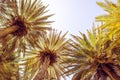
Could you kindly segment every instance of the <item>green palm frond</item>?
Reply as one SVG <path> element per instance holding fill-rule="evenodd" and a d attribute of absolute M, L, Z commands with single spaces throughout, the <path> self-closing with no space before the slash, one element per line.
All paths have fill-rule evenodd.
<path fill-rule="evenodd" d="M 46 20 L 51 16 L 53 15 L 45 15 L 48 11 L 46 10 L 47 6 L 43 6 L 42 2 L 39 0 L 33 0 L 35 1 L 29 0 L 7 0 L 5 7 L 3 7 L 7 10 L 5 12 L 1 13 L 0 14 L 2 18 L 0 29 L 1 33 L 0 35 L 3 35 L 5 33 L 9 33 L 0 39 L 2 39 L 3 49 L 5 49 L 10 43 L 12 48 L 13 47 L 15 46 L 16 50 L 18 47 L 18 52 L 21 53 L 19 52 L 24 52 L 25 46 L 25 45 L 34 46 L 35 46 L 35 44 L 37 40 L 38 36 L 40 36 L 45 33 L 46 33 L 46 30 L 51 30 L 51 28 L 47 26 L 49 26 L 51 22 L 51 21 Z"/>
<path fill-rule="evenodd" d="M 120 1 L 118 0 L 118 2 L 116 4 L 108 0 L 105 0 L 105 2 L 97 2 L 97 4 L 101 7 L 107 12 L 109 12 L 107 14 L 99 16 L 96 17 L 96 20 L 100 22 L 105 23 L 101 26 L 99 26 L 103 29 L 106 29 L 108 33 L 108 34 L 110 37 L 111 38 L 115 37 L 116 35 L 118 37 L 120 34 Z"/>
<path fill-rule="evenodd" d="M 65 70 L 64 69 L 64 65 L 60 63 L 63 61 L 64 57 L 68 57 L 63 55 L 68 51 L 70 46 L 68 45 L 69 41 L 68 39 L 67 41 L 65 37 L 66 33 L 62 35 L 61 36 L 61 32 L 58 33 L 56 30 L 52 30 L 54 31 L 50 31 L 48 34 L 41 36 L 43 37 L 39 37 L 39 42 L 37 48 L 35 48 L 29 47 L 27 50 L 27 54 L 26 52 L 27 59 L 25 59 L 26 64 L 25 62 L 23 65 L 25 64 L 26 65 L 25 69 L 25 73 L 26 72 L 24 76 L 25 80 L 29 79 L 28 78 L 27 76 L 29 76 L 30 79 L 37 80 L 60 80 L 61 76 L 64 77 L 62 74 L 63 74 Z"/>
<path fill-rule="evenodd" d="M 99 80 L 101 78 L 103 80 L 107 80 L 107 78 L 110 78 L 112 80 L 118 80 L 120 79 L 120 75 L 118 74 L 120 72 L 119 67 L 120 69 L 120 60 L 119 55 L 120 57 L 120 52 L 114 50 L 114 48 L 120 49 L 115 46 L 118 46 L 120 42 L 120 40 L 115 41 L 111 41 L 108 36 L 106 36 L 100 31 L 102 30 L 97 30 L 97 31 L 93 29 L 93 31 L 88 31 L 88 35 L 87 36 L 84 34 L 80 33 L 81 35 L 82 36 L 78 36 L 72 35 L 73 39 L 71 43 L 72 48 L 70 52 L 67 54 L 68 56 L 63 63 L 67 65 L 66 67 L 68 68 L 65 74 L 68 75 L 74 74 L 73 79 L 71 80 Z M 117 71 L 118 69 L 118 72 Z"/>

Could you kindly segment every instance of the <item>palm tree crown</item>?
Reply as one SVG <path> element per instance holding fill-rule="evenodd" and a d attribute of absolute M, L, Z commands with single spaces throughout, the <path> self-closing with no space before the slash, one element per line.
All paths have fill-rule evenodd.
<path fill-rule="evenodd" d="M 120 74 L 119 76 L 120 70 L 120 59 L 119 57 L 120 55 L 117 54 L 117 51 L 114 50 L 115 46 L 118 45 L 119 45 L 120 40 L 118 41 L 112 41 L 106 36 L 99 30 L 98 31 L 92 30 L 94 31 L 88 31 L 88 36 L 85 36 L 87 35 L 81 33 L 82 37 L 78 36 L 76 36 L 72 35 L 74 40 L 73 39 L 71 43 L 72 49 L 73 50 L 68 53 L 69 57 L 63 62 L 67 65 L 68 69 L 65 74 L 69 75 L 74 73 L 73 79 L 71 80 L 99 80 L 99 79 L 103 80 L 107 80 L 107 78 L 111 79 L 112 80 L 119 80 L 120 78 Z M 117 50 L 120 50 L 118 47 Z"/>
<path fill-rule="evenodd" d="M 27 52 L 29 54 L 25 54 L 29 57 L 25 60 L 26 62 L 26 70 L 28 70 L 25 76 L 30 74 L 34 74 L 36 73 L 36 75 L 34 75 L 34 78 L 33 75 L 31 77 L 35 80 L 60 80 L 60 78 L 64 72 L 65 71 L 64 69 L 64 65 L 60 63 L 63 61 L 64 57 L 68 57 L 66 56 L 64 56 L 67 52 L 69 49 L 69 44 L 68 46 L 69 41 L 65 39 L 65 35 L 67 34 L 61 35 L 61 31 L 60 33 L 57 33 L 54 29 L 52 32 L 51 30 L 48 34 L 44 35 L 43 36 L 39 38 L 39 43 L 37 48 L 34 48 L 36 49 L 30 47 Z M 29 72 L 30 71 L 32 72 Z"/>
<path fill-rule="evenodd" d="M 34 46 L 36 41 L 37 41 L 37 36 L 42 36 L 40 35 L 46 33 L 46 30 L 50 30 L 51 28 L 47 26 L 50 25 L 51 21 L 47 21 L 47 19 L 51 16 L 53 15 L 45 15 L 46 12 L 47 14 L 47 9 L 46 11 L 47 6 L 43 6 L 42 2 L 39 0 L 33 0 L 35 1 L 29 0 L 8 0 L 4 3 L 2 4 L 6 5 L 4 7 L 5 11 L 1 13 L 0 12 L 1 19 L 2 17 L 1 21 L 2 20 L 0 24 L 1 24 L 0 29 L 1 35 L 0 33 L 1 37 L 0 38 L 2 39 L 1 42 L 3 45 L 3 49 L 6 49 L 6 45 L 7 46 L 10 44 L 15 44 L 10 46 L 13 47 L 15 46 L 16 50 L 18 47 L 18 49 L 22 49 L 22 51 L 23 53 L 26 46 L 24 45 L 27 45 Z M 21 50 L 18 50 L 19 54 Z"/>

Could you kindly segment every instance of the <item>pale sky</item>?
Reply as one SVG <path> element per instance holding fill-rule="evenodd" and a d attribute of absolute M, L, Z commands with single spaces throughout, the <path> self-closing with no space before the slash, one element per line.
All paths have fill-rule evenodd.
<path fill-rule="evenodd" d="M 105 0 L 42 0 L 46 2 L 45 3 L 49 4 L 48 10 L 49 8 L 50 12 L 50 13 L 54 13 L 55 14 L 52 18 L 51 16 L 51 20 L 53 20 L 56 22 L 52 23 L 52 27 L 56 29 L 61 30 L 64 32 L 69 31 L 69 34 L 67 35 L 71 34 L 78 35 L 79 30 L 80 31 L 84 33 L 86 32 L 86 29 L 92 29 L 93 25 L 93 24 L 95 21 L 95 16 L 102 15 L 100 14 L 105 14 L 104 10 L 97 5 L 96 2 L 98 1 L 102 1 L 102 2 Z M 71 78 L 67 78 L 67 80 L 71 80 Z"/>
<path fill-rule="evenodd" d="M 48 10 L 49 9 L 50 11 L 48 12 L 55 14 L 52 18 L 51 16 L 51 20 L 55 21 L 56 22 L 52 23 L 52 27 L 56 29 L 61 30 L 64 32 L 69 31 L 69 34 L 67 35 L 72 34 L 76 34 L 74 35 L 78 34 L 79 31 L 84 32 L 86 32 L 86 29 L 91 29 L 93 26 L 94 21 L 95 23 L 95 16 L 97 16 L 105 13 L 96 3 L 96 1 L 105 1 L 103 0 L 42 0 L 46 2 L 45 3 L 49 4 Z"/>

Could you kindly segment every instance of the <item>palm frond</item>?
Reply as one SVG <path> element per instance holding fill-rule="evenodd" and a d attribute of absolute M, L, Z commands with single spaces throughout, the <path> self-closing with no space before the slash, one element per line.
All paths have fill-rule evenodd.
<path fill-rule="evenodd" d="M 7 10 L 2 13 L 0 13 L 1 19 L 2 17 L 1 21 L 2 20 L 0 24 L 1 24 L 0 29 L 1 29 L 0 33 L 1 32 L 0 36 L 2 36 L 2 40 L 2 44 L 4 44 L 3 46 L 6 50 L 5 46 L 9 45 L 10 44 L 16 44 L 14 45 L 16 49 L 18 49 L 19 54 L 21 52 L 23 52 L 24 54 L 25 49 L 25 45 L 33 46 L 37 45 L 35 44 L 38 38 L 38 36 L 41 36 L 42 34 L 46 34 L 46 30 L 51 30 L 50 26 L 49 28 L 51 22 L 53 21 L 50 21 L 46 20 L 54 14 L 47 15 L 46 13 L 49 12 L 46 10 L 47 6 L 44 6 L 42 2 L 39 0 L 33 0 L 35 1 L 29 0 L 7 0 L 4 8 L 5 10 Z M 5 36 L 3 38 L 2 34 L 3 35 Z"/>
<path fill-rule="evenodd" d="M 19 68 L 18 59 L 17 61 L 17 56 L 9 54 L 11 55 L 8 55 L 7 53 L 7 56 L 5 52 L 1 51 L 0 54 L 0 79 L 3 80 L 13 80 L 20 79 Z"/>
<path fill-rule="evenodd" d="M 68 39 L 67 41 L 65 37 L 66 33 L 62 35 L 61 32 L 57 33 L 58 32 L 54 30 L 49 32 L 47 33 L 49 34 L 44 35 L 41 37 L 39 37 L 39 40 L 38 47 L 34 48 L 30 47 L 26 50 L 29 52 L 26 53 L 27 59 L 25 59 L 26 64 L 25 62 L 23 65 L 25 64 L 26 66 L 25 72 L 26 72 L 24 76 L 24 77 L 30 75 L 29 78 L 33 79 L 34 80 L 45 80 L 43 79 L 50 80 L 54 79 L 56 80 L 60 80 L 61 76 L 63 77 L 65 77 L 61 75 L 64 73 L 65 69 L 64 70 L 64 65 L 61 64 L 61 61 L 62 63 L 64 57 L 68 57 L 63 55 L 66 53 L 67 53 L 68 49 L 70 46 L 68 45 L 69 41 Z"/>
<path fill-rule="evenodd" d="M 119 45 L 120 40 L 115 40 L 111 41 L 109 37 L 107 35 L 105 36 L 103 32 L 100 29 L 98 30 L 93 29 L 92 31 L 88 30 L 88 35 L 87 35 L 80 33 L 82 35 L 78 36 L 72 35 L 72 36 L 74 40 L 70 40 L 72 41 L 71 44 L 72 48 L 67 55 L 68 56 L 63 63 L 66 64 L 67 70 L 66 72 L 65 70 L 65 74 L 68 75 L 74 74 L 73 79 L 74 80 L 93 80 L 91 79 L 97 80 L 101 79 L 103 80 L 107 80 L 107 78 L 113 79 L 115 80 L 120 79 L 120 76 L 117 74 L 120 72 L 116 72 L 114 68 L 117 67 L 116 69 L 118 69 L 120 66 L 119 62 L 120 60 L 118 56 L 119 52 L 115 50 L 115 51 L 111 49 L 113 49 L 117 46 Z M 113 65 L 116 67 L 107 67 L 109 66 Z M 112 70 L 111 72 L 109 71 Z M 114 72 L 114 77 L 113 75 Z M 118 47 L 117 49 L 119 49 Z"/>
<path fill-rule="evenodd" d="M 108 14 L 99 16 L 96 17 L 96 20 L 100 22 L 105 23 L 101 26 L 100 27 L 100 28 L 105 29 L 106 29 L 108 34 L 110 37 L 111 38 L 113 39 L 114 37 L 117 38 L 118 38 L 118 37 L 120 34 L 120 10 L 119 6 L 120 8 L 119 0 L 118 0 L 118 4 L 117 2 L 116 4 L 110 1 L 106 0 L 104 1 L 106 2 L 97 2 L 97 4 L 101 7 L 107 12 L 108 12 Z"/>

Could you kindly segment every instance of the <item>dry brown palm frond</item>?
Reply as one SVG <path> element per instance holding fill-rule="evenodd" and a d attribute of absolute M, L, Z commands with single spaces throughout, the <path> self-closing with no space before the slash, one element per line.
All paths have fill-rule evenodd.
<path fill-rule="evenodd" d="M 120 75 L 118 74 L 120 71 L 120 54 L 119 50 L 120 40 L 115 40 L 111 41 L 108 36 L 101 32 L 101 30 L 95 31 L 93 28 L 93 31 L 88 31 L 88 35 L 87 36 L 84 34 L 80 33 L 81 35 L 82 36 L 78 36 L 72 35 L 72 36 L 74 40 L 70 40 L 73 42 L 71 42 L 72 50 L 67 54 L 68 56 L 63 63 L 66 64 L 67 70 L 65 73 L 67 75 L 75 74 L 74 75 L 72 80 L 107 80 L 107 78 L 110 78 L 112 80 L 118 80 L 120 79 Z M 117 51 L 116 49 L 117 47 Z"/>
<path fill-rule="evenodd" d="M 31 48 L 33 47 L 28 48 L 28 51 L 26 55 L 29 58 L 25 59 L 26 63 L 25 62 L 26 67 L 26 71 L 25 69 L 26 74 L 23 76 L 25 77 L 29 75 L 30 77 L 28 78 L 33 78 L 33 80 L 60 80 L 62 76 L 63 78 L 64 76 L 65 75 L 61 75 L 64 73 L 65 69 L 64 70 L 64 65 L 60 63 L 63 61 L 64 57 L 68 57 L 63 54 L 66 54 L 69 49 L 70 46 L 67 44 L 69 44 L 69 40 L 66 40 L 65 35 L 67 34 L 61 35 L 61 32 L 57 33 L 57 31 L 53 31 L 55 30 L 51 31 L 46 35 L 44 35 L 41 37 L 39 39 L 38 47 L 36 48 Z"/>

